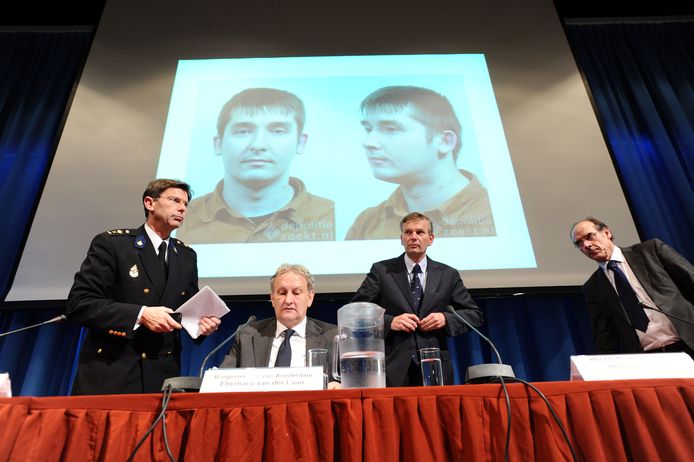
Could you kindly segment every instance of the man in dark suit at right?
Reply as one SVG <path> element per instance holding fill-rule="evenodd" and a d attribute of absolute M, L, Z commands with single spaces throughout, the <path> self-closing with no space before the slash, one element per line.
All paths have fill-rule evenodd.
<path fill-rule="evenodd" d="M 406 252 L 397 258 L 376 262 L 351 301 L 373 302 L 385 309 L 384 322 L 386 364 L 386 386 L 411 386 L 422 385 L 418 354 L 419 348 L 438 347 L 441 351 L 444 384 L 454 384 L 453 368 L 448 353 L 446 338 L 466 332 L 468 328 L 455 316 L 447 311 L 447 306 L 453 306 L 459 315 L 476 327 L 482 325 L 482 314 L 465 287 L 458 271 L 451 267 L 426 257 L 427 248 L 435 241 L 431 219 L 415 211 L 405 216 L 400 222 L 401 242 Z M 421 298 L 417 299 L 411 289 L 415 286 L 421 286 Z"/>
<path fill-rule="evenodd" d="M 577 248 L 600 266 L 583 286 L 587 306 L 591 316 L 594 342 L 600 354 L 684 351 L 694 358 L 694 266 L 669 246 L 656 238 L 632 246 L 621 248 L 614 244 L 612 231 L 602 221 L 589 217 L 574 224 L 571 229 L 571 240 Z"/>

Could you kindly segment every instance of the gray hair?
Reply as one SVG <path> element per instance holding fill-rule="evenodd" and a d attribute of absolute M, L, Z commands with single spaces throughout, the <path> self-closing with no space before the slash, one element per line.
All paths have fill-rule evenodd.
<path fill-rule="evenodd" d="M 314 291 L 314 278 L 306 267 L 302 265 L 298 264 L 291 264 L 285 263 L 280 265 L 270 280 L 271 286 L 271 292 L 274 291 L 274 281 L 280 276 L 287 273 L 292 273 L 297 274 L 304 277 L 306 281 L 308 290 L 310 292 Z"/>

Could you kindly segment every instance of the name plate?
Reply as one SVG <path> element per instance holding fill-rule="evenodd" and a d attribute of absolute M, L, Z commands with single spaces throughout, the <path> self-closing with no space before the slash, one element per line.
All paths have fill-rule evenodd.
<path fill-rule="evenodd" d="M 205 372 L 199 393 L 214 392 L 241 392 L 276 391 L 323 390 L 323 368 L 320 366 L 309 367 L 245 368 L 210 369 Z"/>
<path fill-rule="evenodd" d="M 0 373 L 0 397 L 12 397 L 11 387 L 11 383 L 9 373 Z"/>
<path fill-rule="evenodd" d="M 570 357 L 571 374 L 570 381 L 616 380 L 637 379 L 668 378 L 694 378 L 694 360 L 684 352 L 671 353 L 620 354 L 616 355 L 579 355 Z"/>

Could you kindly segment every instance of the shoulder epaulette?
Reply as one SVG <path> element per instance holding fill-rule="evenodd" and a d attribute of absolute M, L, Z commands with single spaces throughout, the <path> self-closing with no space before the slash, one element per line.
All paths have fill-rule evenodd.
<path fill-rule="evenodd" d="M 114 230 L 110 230 L 106 231 L 106 234 L 111 235 L 125 235 L 123 236 L 131 235 L 135 235 L 136 230 L 132 229 L 112 229 Z"/>
<path fill-rule="evenodd" d="M 193 250 L 192 248 L 182 241 L 178 239 L 174 238 L 173 239 L 174 241 L 177 246 L 179 246 L 187 248 Z"/>

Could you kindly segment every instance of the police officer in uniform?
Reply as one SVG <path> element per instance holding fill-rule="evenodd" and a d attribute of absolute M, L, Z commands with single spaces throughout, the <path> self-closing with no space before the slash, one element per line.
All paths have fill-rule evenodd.
<path fill-rule="evenodd" d="M 195 251 L 169 235 L 182 224 L 192 194 L 189 185 L 178 180 L 160 179 L 150 182 L 143 194 L 143 203 L 146 219 L 145 224 L 137 229 L 116 229 L 99 234 L 92 240 L 87 256 L 76 274 L 66 305 L 67 317 L 89 329 L 81 350 L 77 374 L 73 388 L 73 394 L 159 393 L 164 379 L 180 375 L 180 342 L 177 331 L 182 327 L 170 314 L 198 291 L 197 261 Z M 221 321 L 215 317 L 202 317 L 199 324 L 200 334 L 207 335 L 215 331 Z"/>

